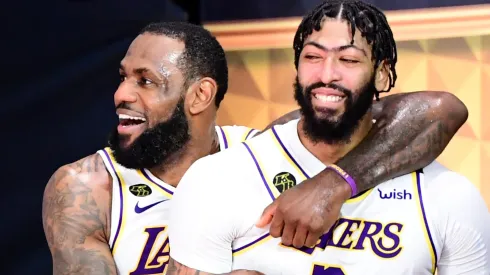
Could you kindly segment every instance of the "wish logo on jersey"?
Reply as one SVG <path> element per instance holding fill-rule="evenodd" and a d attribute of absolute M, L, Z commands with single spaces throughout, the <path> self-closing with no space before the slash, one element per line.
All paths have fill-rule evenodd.
<path fill-rule="evenodd" d="M 405 189 L 402 190 L 404 191 L 398 191 L 395 189 L 394 189 L 391 191 L 386 191 L 379 189 L 378 188 L 379 197 L 382 199 L 404 200 L 412 200 L 412 194 Z"/>

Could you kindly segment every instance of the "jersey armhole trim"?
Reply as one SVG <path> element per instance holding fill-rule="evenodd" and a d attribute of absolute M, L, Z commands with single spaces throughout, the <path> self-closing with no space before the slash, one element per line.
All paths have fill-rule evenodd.
<path fill-rule="evenodd" d="M 273 191 L 270 187 L 266 179 L 267 175 L 265 175 L 265 174 L 261 167 L 262 166 L 259 161 L 256 157 L 250 146 L 246 143 L 245 142 L 241 144 L 243 144 L 252 158 L 257 169 L 258 173 L 259 173 L 263 183 L 265 186 L 273 202 L 275 200 L 277 196 L 275 195 Z"/>
<path fill-rule="evenodd" d="M 114 240 L 110 241 L 109 246 L 113 256 L 116 252 L 118 242 L 118 238 L 122 231 L 124 227 L 124 195 L 123 188 L 125 187 L 125 183 L 123 178 L 120 172 L 116 169 L 114 165 L 115 161 L 109 148 L 104 148 L 102 151 L 102 156 L 103 160 L 106 164 L 107 169 L 113 178 L 117 180 L 119 192 L 119 201 L 120 199 L 119 208 L 119 213 L 117 227 L 116 231 L 114 235 Z M 111 225 L 111 232 L 112 230 L 112 223 Z M 112 216 L 111 219 L 112 222 Z"/>
<path fill-rule="evenodd" d="M 426 242 L 431 255 L 432 265 L 432 274 L 435 274 L 437 266 L 437 251 L 432 238 L 429 226 L 427 219 L 427 215 L 426 215 L 423 201 L 421 183 L 423 174 L 423 170 L 421 169 L 412 173 L 413 187 L 419 210 L 419 214 L 421 223 L 422 224 Z"/>

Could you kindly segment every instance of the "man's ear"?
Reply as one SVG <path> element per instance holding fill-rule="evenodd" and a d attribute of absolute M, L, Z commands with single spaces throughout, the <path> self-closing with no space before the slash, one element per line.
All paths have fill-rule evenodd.
<path fill-rule="evenodd" d="M 378 92 L 380 92 L 384 91 L 388 88 L 389 82 L 390 73 L 389 66 L 385 61 L 382 61 L 377 68 L 375 74 L 375 87 Z"/>
<path fill-rule="evenodd" d="M 199 80 L 198 82 L 191 86 L 192 90 L 188 95 L 188 102 L 190 102 L 189 111 L 191 115 L 196 115 L 204 111 L 211 105 L 215 105 L 215 97 L 217 90 L 217 85 L 214 79 L 206 77 Z"/>

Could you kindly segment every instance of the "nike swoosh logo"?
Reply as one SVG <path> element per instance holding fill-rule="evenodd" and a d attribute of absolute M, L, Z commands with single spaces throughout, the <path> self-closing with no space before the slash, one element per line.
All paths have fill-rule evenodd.
<path fill-rule="evenodd" d="M 138 214 L 142 213 L 155 206 L 165 201 L 168 201 L 166 200 L 162 200 L 146 206 L 144 207 L 139 207 L 138 205 L 139 201 L 135 206 L 135 209 L 134 209 L 137 214 Z"/>

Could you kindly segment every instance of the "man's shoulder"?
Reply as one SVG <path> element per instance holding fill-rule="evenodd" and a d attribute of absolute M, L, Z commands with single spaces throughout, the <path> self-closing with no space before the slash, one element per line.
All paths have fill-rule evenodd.
<path fill-rule="evenodd" d="M 193 186 L 196 190 L 201 188 L 212 189 L 219 189 L 222 194 L 226 190 L 230 191 L 243 185 L 251 180 L 255 176 L 254 169 L 255 165 L 252 158 L 244 144 L 241 144 L 229 149 L 202 158 L 193 163 L 186 172 L 179 184 L 177 191 L 183 186 Z"/>
<path fill-rule="evenodd" d="M 51 235 L 63 228 L 64 228 L 77 237 L 84 238 L 90 235 L 102 240 L 110 232 L 109 223 L 112 192 L 112 182 L 109 174 L 106 170 L 102 158 L 99 154 L 93 154 L 69 164 L 61 166 L 51 177 L 44 190 L 42 211 L 43 217 L 43 223 L 48 240 L 51 245 L 55 244 L 55 238 Z M 88 228 L 86 232 L 79 229 Z"/>
<path fill-rule="evenodd" d="M 458 186 L 474 186 L 467 177 L 444 166 L 444 165 L 436 161 L 435 161 L 430 164 L 424 168 L 419 171 L 423 176 L 425 188 L 439 188 L 441 185 L 445 187 L 445 189 Z"/>
<path fill-rule="evenodd" d="M 59 167 L 53 174 L 45 187 L 43 200 L 49 203 L 54 203 L 49 201 L 64 200 L 71 200 L 76 198 L 82 196 L 88 199 L 96 197 L 101 199 L 102 204 L 100 205 L 109 208 L 112 194 L 112 179 L 110 175 L 107 171 L 102 158 L 99 154 L 95 153 L 71 163 Z M 57 205 L 60 207 L 63 205 Z"/>
<path fill-rule="evenodd" d="M 48 184 L 54 184 L 59 186 L 57 187 L 64 187 L 68 188 L 80 185 L 89 185 L 95 188 L 107 188 L 107 185 L 111 185 L 111 176 L 107 171 L 103 160 L 100 154 L 96 153 L 91 155 L 90 155 L 71 163 L 63 165 L 56 170 Z"/>
<path fill-rule="evenodd" d="M 209 171 L 222 170 L 232 169 L 238 167 L 242 164 L 249 162 L 249 157 L 244 143 L 232 147 L 226 150 L 223 150 L 214 154 L 203 157 L 196 161 L 191 167 L 198 167 Z"/>
<path fill-rule="evenodd" d="M 471 208 L 476 204 L 480 203 L 483 199 L 479 190 L 466 176 L 457 172 L 451 170 L 437 162 L 433 162 L 422 170 L 421 172 L 423 180 L 420 184 L 422 189 L 422 195 L 426 201 L 438 206 L 450 212 L 453 207 Z"/>

